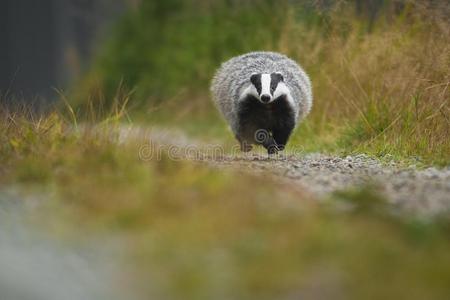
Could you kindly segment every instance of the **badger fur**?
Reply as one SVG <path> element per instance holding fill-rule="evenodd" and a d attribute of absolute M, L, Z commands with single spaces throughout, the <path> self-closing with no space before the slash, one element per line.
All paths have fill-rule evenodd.
<path fill-rule="evenodd" d="M 283 150 L 292 132 L 300 121 L 310 112 L 312 104 L 312 97 L 311 84 L 308 76 L 298 64 L 286 56 L 275 52 L 251 52 L 231 59 L 222 64 L 212 80 L 211 89 L 215 103 L 217 107 L 229 124 L 235 136 L 240 143 L 242 151 L 250 151 L 253 144 L 263 145 L 270 154 Z"/>

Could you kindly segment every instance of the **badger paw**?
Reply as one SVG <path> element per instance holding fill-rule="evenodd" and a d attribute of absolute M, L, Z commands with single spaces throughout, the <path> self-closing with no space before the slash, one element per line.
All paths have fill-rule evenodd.
<path fill-rule="evenodd" d="M 269 156 L 272 155 L 276 154 L 281 150 L 277 147 L 278 146 L 274 144 L 272 145 L 271 145 L 267 147 L 267 151 Z"/>

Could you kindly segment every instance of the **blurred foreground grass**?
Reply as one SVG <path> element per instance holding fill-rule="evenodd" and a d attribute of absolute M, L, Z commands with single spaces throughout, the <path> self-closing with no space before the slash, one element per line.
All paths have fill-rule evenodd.
<path fill-rule="evenodd" d="M 327 200 L 319 201 L 293 187 L 266 178 L 214 168 L 195 161 L 173 161 L 164 155 L 158 160 L 143 161 L 138 158 L 142 141 L 130 141 L 118 144 L 116 117 L 92 125 L 92 130 L 74 131 L 74 124 L 56 112 L 40 117 L 2 110 L 0 127 L 0 186 L 13 185 L 28 193 L 45 192 L 45 200 L 38 205 L 33 223 L 36 227 L 73 242 L 85 242 L 88 236 L 112 238 L 124 248 L 123 255 L 118 261 L 126 261 L 122 274 L 118 274 L 124 287 L 139 293 L 146 299 L 446 299 L 450 293 L 450 224 L 447 216 L 430 220 L 423 220 L 398 214 L 369 188 L 338 193 Z"/>
<path fill-rule="evenodd" d="M 111 105 L 118 98 L 131 94 L 129 107 L 142 121 L 186 128 L 198 136 L 230 137 L 225 125 L 211 103 L 208 88 L 209 82 L 220 63 L 235 55 L 257 50 L 272 50 L 287 54 L 302 64 L 312 79 L 315 100 L 312 114 L 293 136 L 292 143 L 312 151 L 343 153 L 368 153 L 382 158 L 387 156 L 427 164 L 447 165 L 450 161 L 450 72 L 450 26 L 448 1 L 378 1 L 379 7 L 370 7 L 372 2 L 358 1 L 363 11 L 366 6 L 372 9 L 373 19 L 355 9 L 354 1 L 271 1 L 247 0 L 243 1 L 166 0 L 162 1 L 143 1 L 116 26 L 112 36 L 100 52 L 92 69 L 74 90 L 79 106 L 90 103 L 98 107 Z"/>

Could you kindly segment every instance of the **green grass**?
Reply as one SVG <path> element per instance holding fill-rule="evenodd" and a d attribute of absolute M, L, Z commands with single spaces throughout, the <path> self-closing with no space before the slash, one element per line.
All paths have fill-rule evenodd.
<path fill-rule="evenodd" d="M 450 224 L 447 215 L 426 220 L 399 214 L 369 187 L 361 189 L 338 192 L 327 200 L 319 201 L 300 191 L 266 178 L 215 168 L 191 161 L 174 161 L 165 156 L 143 162 L 139 157 L 141 141 L 118 144 L 115 132 L 116 117 L 91 125 L 96 129 L 73 133 L 73 123 L 57 112 L 33 120 L 20 114 L 3 113 L 0 125 L 1 149 L 0 186 L 15 184 L 23 194 L 44 195 L 30 221 L 34 227 L 73 244 L 86 242 L 87 237 L 111 238 L 125 248 L 118 259 L 127 271 L 119 277 L 127 283 L 123 288 L 135 291 L 147 298 L 164 299 L 209 299 L 213 298 L 254 299 L 327 298 L 358 299 L 446 299 L 449 293 L 448 280 L 450 276 Z"/>

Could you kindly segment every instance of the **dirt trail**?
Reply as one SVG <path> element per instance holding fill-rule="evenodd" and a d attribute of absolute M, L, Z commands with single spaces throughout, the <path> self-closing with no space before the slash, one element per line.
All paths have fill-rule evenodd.
<path fill-rule="evenodd" d="M 142 140 L 144 145 L 151 143 L 152 150 L 144 147 L 144 154 L 150 151 L 166 151 L 170 150 L 176 159 L 190 159 L 202 161 L 214 166 L 227 167 L 264 175 L 269 174 L 280 180 L 287 181 L 300 186 L 317 196 L 322 197 L 335 191 L 369 184 L 374 185 L 377 190 L 385 196 L 394 207 L 409 213 L 417 213 L 423 216 L 431 216 L 450 212 L 450 166 L 442 169 L 430 168 L 420 170 L 414 167 L 402 167 L 394 163 L 384 164 L 378 160 L 362 154 L 344 157 L 332 156 L 316 153 L 289 155 L 282 155 L 269 158 L 264 154 L 246 154 L 228 155 L 215 151 L 220 148 L 220 144 L 207 144 L 201 141 L 189 139 L 186 135 L 179 131 L 156 128 L 148 129 L 133 127 L 121 127 L 120 136 L 122 141 L 132 138 Z"/>

